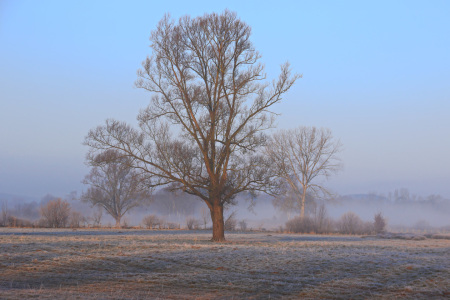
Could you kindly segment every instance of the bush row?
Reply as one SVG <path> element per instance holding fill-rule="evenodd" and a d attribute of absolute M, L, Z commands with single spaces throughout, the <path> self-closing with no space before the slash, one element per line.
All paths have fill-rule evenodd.
<path fill-rule="evenodd" d="M 311 233 L 324 234 L 331 233 L 354 234 L 371 234 L 380 233 L 384 231 L 386 227 L 386 221 L 381 213 L 375 214 L 373 222 L 364 222 L 359 216 L 352 212 L 345 213 L 338 220 L 334 220 L 327 216 L 323 207 L 322 213 L 316 213 L 302 217 L 297 217 L 285 223 L 286 231 L 292 233 Z"/>

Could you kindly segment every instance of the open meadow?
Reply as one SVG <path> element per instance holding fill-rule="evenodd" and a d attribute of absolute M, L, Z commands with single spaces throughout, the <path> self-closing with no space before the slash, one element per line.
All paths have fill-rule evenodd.
<path fill-rule="evenodd" d="M 73 231 L 69 229 L 22 229 L 0 228 L 0 299 L 21 299 L 26 298 L 49 299 L 234 299 L 238 298 L 255 299 L 281 298 L 285 299 L 374 298 L 448 299 L 450 295 L 450 239 L 407 240 L 397 239 L 383 239 L 375 237 L 298 235 L 267 233 L 226 233 L 227 242 L 215 243 L 209 241 L 212 232 L 202 231 L 171 231 L 90 229 Z"/>

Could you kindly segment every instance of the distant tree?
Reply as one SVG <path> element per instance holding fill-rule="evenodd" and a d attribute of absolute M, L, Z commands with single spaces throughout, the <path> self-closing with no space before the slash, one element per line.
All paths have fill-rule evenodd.
<path fill-rule="evenodd" d="M 167 222 L 167 229 L 180 229 L 181 225 L 180 227 L 180 224 L 175 223 L 171 222 Z"/>
<path fill-rule="evenodd" d="M 20 202 L 15 203 L 14 210 L 9 210 L 10 215 L 12 212 L 15 216 L 20 217 L 25 219 L 34 220 L 38 219 L 40 215 L 39 210 L 40 207 L 38 203 L 34 201 L 30 202 L 24 202 L 20 201 Z"/>
<path fill-rule="evenodd" d="M 121 218 L 130 210 L 138 206 L 150 201 L 151 191 L 145 181 L 145 178 L 131 166 L 132 162 L 130 158 L 122 156 L 116 150 L 109 150 L 94 156 L 88 156 L 88 162 L 92 167 L 91 171 L 85 178 L 83 183 L 91 186 L 81 195 L 81 200 L 89 203 L 93 206 L 100 206 L 116 220 L 116 227 L 121 227 Z"/>
<path fill-rule="evenodd" d="M 259 62 L 260 56 L 250 40 L 251 28 L 237 17 L 235 13 L 226 10 L 221 14 L 211 13 L 195 18 L 184 16 L 176 23 L 167 16 L 162 19 L 150 37 L 153 54 L 143 62 L 143 69 L 138 71 L 136 86 L 152 93 L 151 103 L 138 117 L 140 129 L 136 130 L 127 124 L 109 119 L 105 125 L 90 131 L 85 141 L 93 152 L 114 148 L 133 159 L 136 166 L 152 177 L 154 186 L 167 185 L 200 198 L 208 206 L 213 225 L 213 241 L 224 241 L 224 205 L 231 204 L 238 193 L 265 191 L 273 183 L 264 159 L 258 150 L 266 143 L 265 130 L 273 127 L 274 115 L 270 108 L 281 101 L 283 96 L 300 76 L 292 75 L 287 63 L 282 66 L 279 79 L 271 83 L 265 81 L 264 67 Z"/>
<path fill-rule="evenodd" d="M 241 220 L 239 223 L 240 230 L 242 231 L 246 231 L 247 229 L 247 222 L 245 220 Z"/>
<path fill-rule="evenodd" d="M 181 216 L 179 215 L 190 216 L 195 215 L 199 211 L 201 206 L 203 206 L 201 202 L 199 202 L 197 197 L 178 191 L 171 191 L 167 188 L 163 188 L 156 191 L 152 194 L 152 211 L 156 212 L 161 215 L 174 215 Z M 208 214 L 210 219 L 209 209 Z"/>
<path fill-rule="evenodd" d="M 435 205 L 438 204 L 444 200 L 444 198 L 440 195 L 436 194 L 432 194 L 428 196 L 423 200 L 421 201 L 427 202 L 427 203 Z"/>
<path fill-rule="evenodd" d="M 30 227 L 32 226 L 32 222 L 28 220 L 15 217 L 16 216 L 9 215 L 8 218 L 7 225 L 5 226 L 14 227 Z"/>
<path fill-rule="evenodd" d="M 232 211 L 229 216 L 225 219 L 225 224 L 224 222 L 225 228 L 225 230 L 230 231 L 234 231 L 236 228 L 237 222 L 236 215 L 236 211 Z"/>
<path fill-rule="evenodd" d="M 336 172 L 341 168 L 340 161 L 337 155 L 341 150 L 342 145 L 339 140 L 334 139 L 329 129 L 318 129 L 314 127 L 297 127 L 299 128 L 288 130 L 282 130 L 274 134 L 270 142 L 266 148 L 266 152 L 270 157 L 277 174 L 284 184 L 286 192 L 290 190 L 297 200 L 300 207 L 300 217 L 305 217 L 305 204 L 308 193 L 312 193 L 315 197 L 321 194 L 329 195 L 329 191 L 316 180 L 320 177 L 327 177 Z"/>
<path fill-rule="evenodd" d="M 67 201 L 63 201 L 60 197 L 59 199 L 49 201 L 40 208 L 41 216 L 47 226 L 53 228 L 60 228 L 65 227 L 68 223 L 69 218 L 71 210 L 70 205 Z"/>
<path fill-rule="evenodd" d="M 8 222 L 8 218 L 10 213 L 9 212 L 8 208 L 8 204 L 7 200 L 3 200 L 2 202 L 1 209 L 1 216 L 0 225 L 5 226 L 7 226 Z"/>
<path fill-rule="evenodd" d="M 101 225 L 101 221 L 103 214 L 103 207 L 99 206 L 98 205 L 96 211 L 95 209 L 92 216 L 93 226 L 96 227 L 100 227 Z"/>
<path fill-rule="evenodd" d="M 400 188 L 402 189 L 395 189 L 394 192 L 394 201 L 398 203 L 405 203 L 410 201 L 410 194 L 409 190 L 405 188 Z"/>
<path fill-rule="evenodd" d="M 76 211 L 72 211 L 69 218 L 69 224 L 71 228 L 79 228 L 81 224 L 83 221 L 83 217 L 81 213 Z"/>
<path fill-rule="evenodd" d="M 283 187 L 282 191 L 273 197 L 272 201 L 272 205 L 277 209 L 287 214 L 289 220 L 292 214 L 300 214 L 302 207 L 302 203 L 299 199 L 299 195 L 287 185 L 285 181 L 279 186 Z M 309 212 L 314 209 L 316 200 L 312 194 L 309 191 L 306 195 L 305 204 L 305 215 Z"/>
<path fill-rule="evenodd" d="M 332 222 L 330 218 L 328 217 L 326 207 L 324 203 L 322 203 L 319 205 L 316 203 L 314 203 L 312 211 L 312 216 L 314 223 L 314 229 L 315 233 L 324 233 L 331 232 L 332 228 Z"/>
<path fill-rule="evenodd" d="M 44 195 L 41 199 L 40 202 L 40 206 L 44 206 L 45 205 L 49 202 L 53 200 L 57 200 L 59 198 L 53 195 L 48 193 L 49 194 Z"/>
<path fill-rule="evenodd" d="M 211 217 L 209 211 L 206 207 L 202 207 L 200 212 L 201 214 L 202 222 L 203 220 L 204 229 L 206 229 L 206 224 L 207 226 L 208 221 Z"/>
<path fill-rule="evenodd" d="M 187 218 L 186 223 L 187 227 L 189 230 L 198 229 L 199 225 L 199 221 L 196 219 L 192 217 L 188 217 L 190 218 Z"/>

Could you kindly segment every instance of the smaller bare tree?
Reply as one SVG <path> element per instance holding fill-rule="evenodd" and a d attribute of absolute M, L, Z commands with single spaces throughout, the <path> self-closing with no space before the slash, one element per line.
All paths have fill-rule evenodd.
<path fill-rule="evenodd" d="M 274 134 L 272 139 L 268 144 L 266 148 L 266 152 L 270 158 L 279 177 L 284 184 L 286 191 L 291 190 L 298 202 L 301 209 L 300 217 L 305 217 L 305 204 L 308 193 L 311 192 L 314 197 L 318 197 L 322 194 L 329 195 L 329 191 L 321 184 L 317 181 L 318 177 L 323 177 L 327 178 L 332 174 L 338 171 L 341 167 L 340 161 L 337 155 L 341 150 L 342 146 L 339 140 L 334 139 L 329 129 L 318 129 L 314 127 L 300 127 L 290 130 L 283 130 Z"/>
<path fill-rule="evenodd" d="M 203 206 L 201 209 L 200 214 L 201 212 L 201 217 L 203 222 L 204 228 L 205 230 L 209 219 L 211 218 L 210 215 L 209 209 L 207 209 L 207 208 Z"/>
<path fill-rule="evenodd" d="M 312 216 L 314 224 L 315 232 L 317 233 L 321 233 L 330 232 L 331 230 L 331 221 L 327 214 L 327 212 L 324 202 L 319 205 L 316 203 L 314 203 L 312 211 Z"/>
<path fill-rule="evenodd" d="M 71 209 L 70 210 L 70 205 L 67 201 L 63 201 L 60 197 L 59 199 L 49 201 L 46 205 L 40 207 L 40 211 L 41 215 L 47 226 L 53 228 L 57 228 L 66 227 L 68 222 Z"/>
<path fill-rule="evenodd" d="M 240 230 L 242 231 L 246 231 L 248 226 L 247 227 L 247 222 L 245 220 L 241 220 L 239 223 Z"/>
<path fill-rule="evenodd" d="M 134 169 L 130 158 L 121 156 L 117 151 L 112 150 L 108 150 L 97 155 L 88 157 L 89 164 L 93 166 L 90 172 L 85 178 L 83 183 L 90 185 L 87 191 L 82 194 L 81 201 L 92 203 L 92 206 L 99 206 L 105 209 L 116 221 L 116 227 L 121 227 L 121 219 L 128 211 L 138 206 L 150 201 L 151 191 L 146 184 L 144 177 Z"/>

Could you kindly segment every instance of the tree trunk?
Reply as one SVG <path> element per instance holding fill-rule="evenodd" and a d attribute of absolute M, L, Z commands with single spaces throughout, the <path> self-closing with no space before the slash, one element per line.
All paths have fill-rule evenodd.
<path fill-rule="evenodd" d="M 116 227 L 117 228 L 121 228 L 121 219 L 122 218 L 119 217 L 115 218 L 116 222 L 115 228 Z"/>
<path fill-rule="evenodd" d="M 220 242 L 225 241 L 224 228 L 223 208 L 223 204 L 215 203 L 211 211 L 211 215 L 213 226 L 213 234 L 212 241 L 216 242 Z"/>
<path fill-rule="evenodd" d="M 304 187 L 303 189 L 301 203 L 301 213 L 300 217 L 303 218 L 304 218 L 305 214 L 305 206 L 306 194 L 306 190 Z"/>

